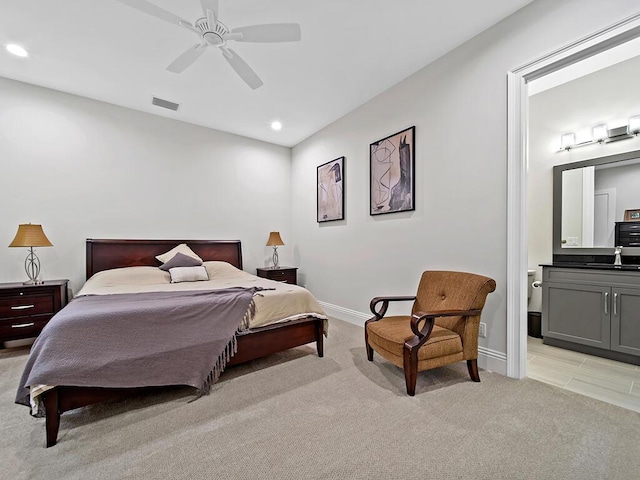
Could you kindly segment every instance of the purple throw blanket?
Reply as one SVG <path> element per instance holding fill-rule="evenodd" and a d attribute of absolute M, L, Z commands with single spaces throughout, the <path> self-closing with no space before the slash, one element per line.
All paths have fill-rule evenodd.
<path fill-rule="evenodd" d="M 115 388 L 124 388 L 171 385 L 191 385 L 206 394 L 236 350 L 236 333 L 247 327 L 255 309 L 253 297 L 260 287 L 249 288 L 235 287 L 213 291 L 160 292 L 88 296 L 75 299 L 59 312 L 45 327 L 33 345 L 19 385 L 15 402 L 29 406 L 29 387 L 37 384 Z"/>

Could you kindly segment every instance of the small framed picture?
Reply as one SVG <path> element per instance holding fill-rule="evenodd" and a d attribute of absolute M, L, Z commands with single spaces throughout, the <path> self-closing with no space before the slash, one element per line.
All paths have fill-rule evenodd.
<path fill-rule="evenodd" d="M 378 141 L 370 144 L 370 215 L 374 215 L 415 210 L 415 125 Z"/>
<path fill-rule="evenodd" d="M 344 220 L 344 171 L 345 157 L 340 157 L 317 167 L 317 223 Z"/>
<path fill-rule="evenodd" d="M 628 209 L 630 210 L 625 210 L 624 219 L 624 221 L 640 221 L 640 209 Z"/>

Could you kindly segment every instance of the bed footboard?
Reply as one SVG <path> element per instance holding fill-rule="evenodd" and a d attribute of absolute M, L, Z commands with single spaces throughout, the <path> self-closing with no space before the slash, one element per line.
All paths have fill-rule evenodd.
<path fill-rule="evenodd" d="M 238 351 L 226 366 L 230 366 L 240 364 L 292 348 L 310 343 L 315 342 L 318 356 L 323 358 L 324 320 L 315 318 L 306 318 L 301 320 L 281 324 L 269 325 L 238 336 Z M 67 411 L 100 402 L 127 397 L 145 390 L 158 389 L 163 387 L 115 388 L 78 387 L 59 386 L 46 391 L 41 395 L 46 417 L 46 447 L 54 446 L 57 442 L 61 414 Z"/>

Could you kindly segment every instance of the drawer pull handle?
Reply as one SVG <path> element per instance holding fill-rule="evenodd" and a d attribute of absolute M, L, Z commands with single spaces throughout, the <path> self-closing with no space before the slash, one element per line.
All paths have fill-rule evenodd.
<path fill-rule="evenodd" d="M 11 328 L 25 328 L 30 327 L 35 325 L 34 321 L 29 323 L 27 323 L 11 325 Z"/>
<path fill-rule="evenodd" d="M 617 316 L 617 309 L 618 297 L 618 293 L 614 293 L 614 297 L 613 310 L 614 316 Z"/>
<path fill-rule="evenodd" d="M 604 313 L 607 314 L 608 314 L 608 309 L 609 295 L 606 291 L 604 294 Z"/>
<path fill-rule="evenodd" d="M 22 310 L 34 308 L 36 306 L 33 304 L 29 304 L 31 305 L 23 305 L 15 306 L 11 306 L 11 310 Z"/>

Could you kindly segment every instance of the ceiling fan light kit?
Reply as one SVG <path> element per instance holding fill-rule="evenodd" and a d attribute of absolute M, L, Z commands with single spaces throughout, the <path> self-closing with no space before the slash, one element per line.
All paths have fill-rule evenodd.
<path fill-rule="evenodd" d="M 228 43 L 233 41 L 242 42 L 269 43 L 294 42 L 301 40 L 301 30 L 299 24 L 293 23 L 285 23 L 254 25 L 230 29 L 218 19 L 218 0 L 200 0 L 204 17 L 197 19 L 193 24 L 145 0 L 118 0 L 122 3 L 152 16 L 187 29 L 198 35 L 200 41 L 177 57 L 166 69 L 172 72 L 180 73 L 194 63 L 205 51 L 210 46 L 219 48 L 224 58 L 238 75 L 253 89 L 258 88 L 264 84 L 257 74 L 235 51 L 228 47 Z"/>

